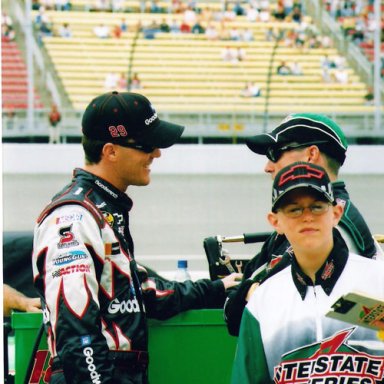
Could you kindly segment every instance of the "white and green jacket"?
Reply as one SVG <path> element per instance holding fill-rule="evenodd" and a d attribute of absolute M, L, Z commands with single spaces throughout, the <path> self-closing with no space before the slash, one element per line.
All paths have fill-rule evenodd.
<path fill-rule="evenodd" d="M 377 331 L 345 323 L 325 316 L 335 301 L 344 294 L 351 292 L 360 292 L 384 300 L 384 262 L 370 259 L 353 254 L 349 254 L 344 242 L 336 236 L 334 248 L 329 257 L 317 274 L 315 284 L 301 271 L 293 256 L 292 264 L 279 271 L 257 288 L 245 309 L 242 319 L 232 376 L 232 384 L 260 383 L 309 384 L 384 384 L 384 344 Z"/>

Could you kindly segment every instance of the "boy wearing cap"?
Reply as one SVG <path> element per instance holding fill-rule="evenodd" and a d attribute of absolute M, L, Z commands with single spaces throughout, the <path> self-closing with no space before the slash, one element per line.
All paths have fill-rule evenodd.
<path fill-rule="evenodd" d="M 272 196 L 272 211 L 268 215 L 269 222 L 279 234 L 284 234 L 290 243 L 291 263 L 277 266 L 273 274 L 254 291 L 244 311 L 233 369 L 232 384 L 301 383 L 382 383 L 384 360 L 384 344 L 379 338 L 376 330 L 356 326 L 324 316 L 340 296 L 352 292 L 359 292 L 384 300 L 384 264 L 379 262 L 350 253 L 340 233 L 334 229 L 342 216 L 342 207 L 336 203 L 331 182 L 323 168 L 307 162 L 295 162 L 279 171 L 274 180 Z"/>
<path fill-rule="evenodd" d="M 333 120 L 323 115 L 306 113 L 304 114 L 292 114 L 282 121 L 279 126 L 269 133 L 261 134 L 247 139 L 246 144 L 253 152 L 267 156 L 268 160 L 264 170 L 274 178 L 279 170 L 295 161 L 305 161 L 321 166 L 326 169 L 332 183 L 337 202 L 344 207 L 344 212 L 337 227 L 351 251 L 369 258 L 375 257 L 377 250 L 371 233 L 363 217 L 351 201 L 344 182 L 338 179 L 339 170 L 345 161 L 348 143 L 340 127 Z M 268 275 L 268 271 L 278 264 L 283 257 L 290 245 L 285 235 L 281 235 L 275 232 L 265 242 L 260 252 L 247 264 L 244 274 L 242 283 L 230 293 L 225 304 L 225 317 L 230 335 L 237 336 L 243 310 L 246 304 L 249 291 L 253 289 Z"/>
<path fill-rule="evenodd" d="M 147 384 L 148 348 L 147 318 L 165 319 L 189 309 L 215 306 L 225 298 L 225 289 L 234 285 L 240 274 L 235 274 L 221 281 L 200 280 L 196 282 L 175 283 L 149 277 L 146 269 L 136 264 L 134 257 L 134 245 L 129 228 L 129 212 L 132 207 L 132 201 L 125 193 L 129 185 L 144 186 L 150 183 L 151 163 L 161 156 L 160 148 L 166 148 L 176 144 L 185 127 L 160 120 L 148 99 L 141 95 L 127 92 L 111 92 L 95 98 L 86 108 L 82 122 L 83 138 L 82 142 L 85 155 L 85 165 L 83 169 L 75 169 L 72 182 L 56 195 L 38 218 L 34 233 L 33 266 L 34 282 L 41 299 L 50 352 L 53 359 L 51 383 L 100 383 Z"/>

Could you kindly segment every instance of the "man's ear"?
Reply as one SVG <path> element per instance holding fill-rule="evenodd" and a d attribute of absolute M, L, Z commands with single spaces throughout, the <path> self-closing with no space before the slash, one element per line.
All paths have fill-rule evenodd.
<path fill-rule="evenodd" d="M 281 229 L 277 213 L 269 212 L 267 216 L 268 221 L 278 234 L 283 234 L 282 230 Z"/>
<path fill-rule="evenodd" d="M 308 162 L 317 164 L 318 162 L 319 156 L 320 158 L 321 153 L 317 145 L 311 145 L 311 146 L 307 148 L 307 152 L 306 153 L 308 158 L 307 160 Z"/>
<path fill-rule="evenodd" d="M 114 162 L 116 158 L 116 147 L 114 144 L 110 143 L 106 143 L 103 148 L 102 151 L 102 156 L 107 160 L 112 161 Z"/>

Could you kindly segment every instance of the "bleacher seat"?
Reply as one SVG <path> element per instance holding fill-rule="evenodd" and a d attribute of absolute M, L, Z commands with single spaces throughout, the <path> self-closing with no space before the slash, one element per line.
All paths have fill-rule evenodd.
<path fill-rule="evenodd" d="M 137 91 L 149 97 L 158 108 L 162 107 L 165 112 L 186 110 L 219 111 L 237 110 L 252 111 L 265 109 L 268 95 L 269 110 L 285 112 L 297 108 L 301 110 L 348 111 L 352 108 L 363 111 L 368 110 L 364 98 L 366 86 L 351 68 L 347 69 L 349 76 L 348 84 L 322 83 L 320 59 L 325 55 L 332 57 L 338 54 L 335 48 L 319 48 L 308 50 L 286 47 L 282 41 L 274 50 L 274 42 L 265 41 L 265 30 L 270 27 L 283 28 L 292 28 L 293 24 L 288 22 L 249 23 L 243 16 L 230 23 L 240 28 L 251 28 L 256 36 L 255 41 L 249 42 L 235 41 L 209 41 L 203 35 L 161 33 L 157 34 L 155 39 L 145 39 L 140 33 L 136 39 L 134 30 L 127 32 L 120 38 L 99 39 L 93 35 L 93 27 L 101 23 L 112 26 L 124 19 L 132 26 L 138 21 L 145 25 L 154 20 L 179 18 L 183 15 L 174 15 L 135 13 L 92 12 L 88 18 L 84 12 L 59 12 L 49 11 L 48 15 L 56 28 L 67 21 L 74 32 L 72 38 L 48 37 L 44 38 L 44 44 L 61 79 L 65 89 L 75 109 L 82 110 L 91 98 L 105 91 L 104 86 L 105 77 L 109 72 L 120 73 L 138 73 L 144 88 Z M 227 46 L 240 46 L 246 50 L 246 59 L 236 64 L 224 62 L 221 57 L 221 50 Z M 289 63 L 299 62 L 303 70 L 303 76 L 280 76 L 276 74 L 277 65 L 283 60 Z M 245 98 L 240 96 L 244 84 L 249 81 L 255 81 L 263 92 L 260 98 Z"/>
<path fill-rule="evenodd" d="M 1 54 L 2 64 L 2 105 L 3 111 L 9 110 L 24 109 L 28 107 L 28 95 L 27 72 L 26 66 L 23 59 L 20 51 L 16 44 L 16 43 L 2 40 L 2 50 Z M 40 97 L 35 91 L 34 93 L 34 107 L 39 109 L 43 107 Z"/>

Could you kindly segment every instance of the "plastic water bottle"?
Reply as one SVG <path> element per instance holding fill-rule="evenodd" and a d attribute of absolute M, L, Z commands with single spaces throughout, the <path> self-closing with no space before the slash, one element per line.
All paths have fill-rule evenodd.
<path fill-rule="evenodd" d="M 191 277 L 188 271 L 188 264 L 187 260 L 178 260 L 177 265 L 177 269 L 174 280 L 178 282 L 183 282 L 187 280 L 191 280 Z"/>

